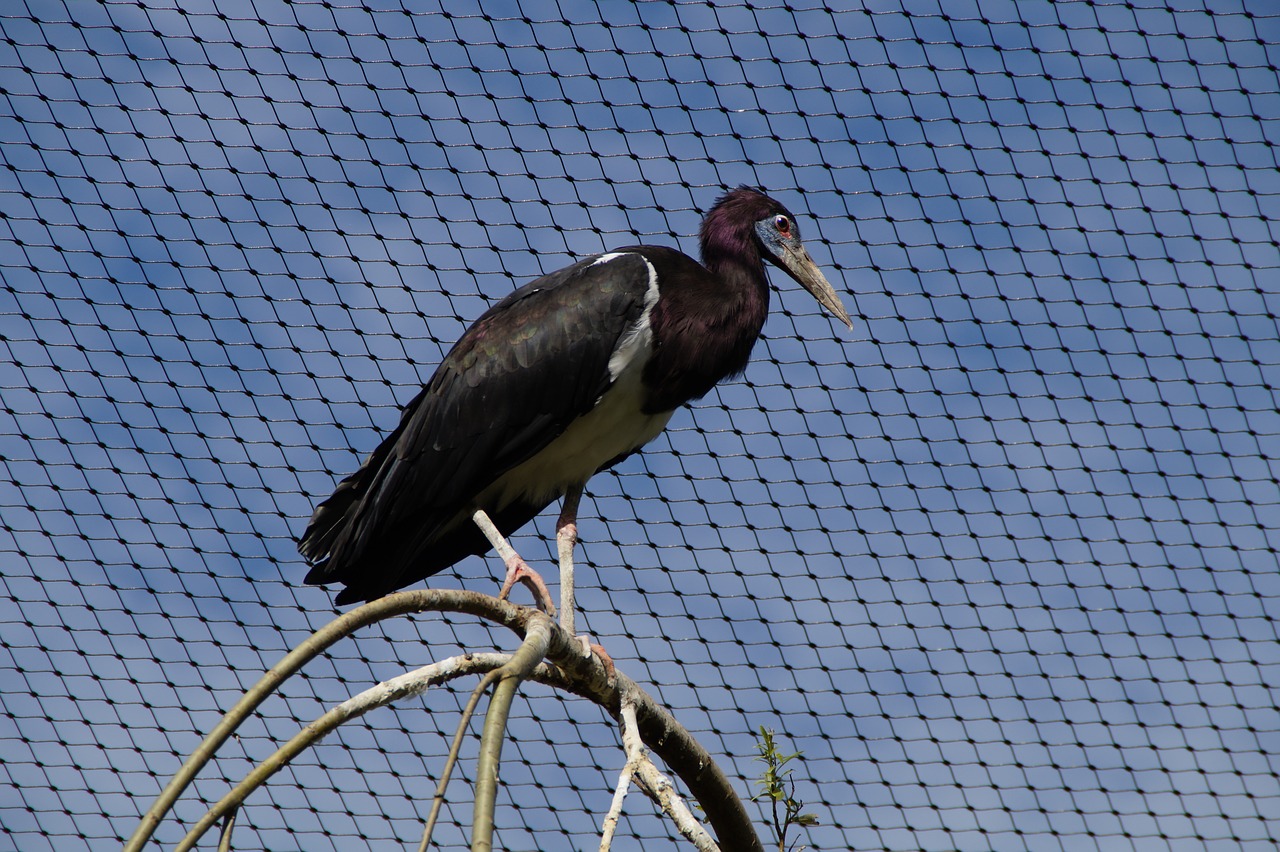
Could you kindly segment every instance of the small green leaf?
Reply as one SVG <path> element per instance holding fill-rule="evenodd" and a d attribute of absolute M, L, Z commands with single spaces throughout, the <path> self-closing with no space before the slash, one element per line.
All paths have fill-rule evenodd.
<path fill-rule="evenodd" d="M 755 759 L 765 764 L 761 777 L 754 782 L 761 788 L 759 793 L 752 797 L 752 801 L 768 800 L 772 803 L 772 809 L 766 809 L 765 820 L 775 831 L 778 852 L 788 852 L 786 838 L 792 826 L 804 828 L 820 824 L 817 815 L 810 813 L 801 813 L 804 804 L 794 797 L 794 782 L 790 777 L 793 770 L 784 768 L 788 763 L 801 758 L 802 753 L 783 754 L 778 747 L 773 730 L 761 726 L 756 748 L 760 754 Z M 807 847 L 802 846 L 795 852 L 800 852 Z M 769 814 L 767 810 L 772 810 L 772 820 Z"/>

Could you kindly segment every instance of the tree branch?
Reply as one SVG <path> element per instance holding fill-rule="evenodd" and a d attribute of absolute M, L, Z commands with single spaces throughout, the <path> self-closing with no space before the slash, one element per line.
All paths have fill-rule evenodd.
<path fill-rule="evenodd" d="M 508 678 L 512 691 L 525 677 L 582 696 L 604 707 L 617 722 L 622 723 L 624 698 L 635 707 L 635 728 L 641 739 L 679 776 L 702 807 L 723 849 L 764 852 L 744 807 L 727 778 L 704 749 L 676 720 L 623 672 L 608 672 L 595 654 L 582 655 L 579 643 L 544 613 L 478 593 L 455 590 L 416 590 L 392 594 L 342 615 L 307 639 L 262 677 L 212 731 L 160 794 L 124 849 L 128 852 L 141 850 L 178 797 L 247 716 L 289 676 L 341 638 L 362 627 L 390 617 L 422 611 L 452 611 L 484 618 L 531 639 L 516 653 L 523 656 Z M 328 732 L 335 725 L 399 698 L 420 694 L 431 685 L 468 673 L 497 670 L 515 661 L 501 654 L 476 654 L 448 659 L 376 686 L 330 710 L 278 751 L 292 756 Z M 635 775 L 701 851 L 717 848 L 685 807 L 686 818 L 677 816 L 679 798 L 650 761 L 644 760 Z M 252 789 L 285 764 L 272 758 L 256 770 L 200 822 L 205 829 L 237 806 Z M 495 796 L 497 752 L 493 758 Z M 543 656 L 556 665 L 538 664 Z"/>
<path fill-rule="evenodd" d="M 519 685 L 545 657 L 550 646 L 554 624 L 547 616 L 531 620 L 522 645 L 507 664 L 502 667 L 499 681 L 486 713 L 478 759 L 473 821 L 472 852 L 491 852 L 501 752 L 505 740 L 509 710 Z"/>
<path fill-rule="evenodd" d="M 721 848 L 744 852 L 764 852 L 764 848 L 741 800 L 727 777 L 705 749 L 669 712 L 623 672 L 617 670 L 611 683 L 601 661 L 594 655 L 571 654 L 566 658 L 555 657 L 551 658 L 566 675 L 564 680 L 553 685 L 591 700 L 603 707 L 620 723 L 623 694 L 634 694 L 638 730 L 643 741 L 685 784 L 693 798 L 700 804 Z"/>
<path fill-rule="evenodd" d="M 451 746 L 434 795 L 432 805 L 419 847 L 419 852 L 426 852 L 429 847 L 435 826 L 444 803 L 446 790 L 453 770 L 459 757 L 464 737 L 480 699 L 497 678 L 497 669 L 487 674 L 474 689 L 460 717 Z"/>
<path fill-rule="evenodd" d="M 510 655 L 491 653 L 456 656 L 383 682 L 338 705 L 304 728 L 287 743 L 262 762 L 200 820 L 176 848 L 176 852 L 188 852 L 206 832 L 224 816 L 233 819 L 238 808 L 248 796 L 305 749 L 317 743 L 343 723 L 398 700 L 422 694 L 427 688 L 468 674 L 498 669 L 509 661 Z M 229 827 L 222 832 L 229 836 Z"/>
<path fill-rule="evenodd" d="M 600 852 L 610 852 L 612 840 L 619 820 L 624 799 L 633 780 L 673 821 L 681 832 L 702 852 L 720 852 L 720 848 L 692 814 L 684 800 L 675 791 L 669 779 L 659 771 L 647 754 L 638 730 L 636 711 L 636 695 L 624 691 L 621 701 L 620 723 L 627 760 L 621 772 L 611 807 L 604 820 Z"/>
<path fill-rule="evenodd" d="M 647 759 L 637 728 L 634 697 L 624 695 L 620 707 L 622 738 L 626 755 L 626 761 L 620 773 L 611 806 L 603 821 L 600 852 L 610 852 L 612 842 L 622 810 L 623 803 L 631 785 L 633 777 L 639 768 L 641 762 Z"/>
<path fill-rule="evenodd" d="M 648 794 L 672 819 L 683 835 L 691 841 L 700 852 L 719 852 L 720 847 L 696 818 L 684 800 L 675 790 L 670 780 L 658 770 L 651 760 L 647 758 L 638 766 L 637 777 L 640 785 Z"/>
<path fill-rule="evenodd" d="M 224 717 L 173 777 L 141 820 L 134 834 L 124 848 L 124 852 L 140 852 L 154 832 L 160 821 L 215 753 L 247 717 L 289 677 L 333 644 L 361 627 L 403 614 L 428 611 L 453 611 L 485 618 L 513 629 L 527 620 L 530 610 L 480 593 L 458 590 L 416 590 L 390 595 L 359 607 L 334 619 L 301 643 L 263 676 Z"/>

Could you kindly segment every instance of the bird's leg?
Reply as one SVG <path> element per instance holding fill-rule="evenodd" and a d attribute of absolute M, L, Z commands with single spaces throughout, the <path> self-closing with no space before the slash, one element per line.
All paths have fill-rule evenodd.
<path fill-rule="evenodd" d="M 560 573 L 561 609 L 560 616 L 561 626 L 569 635 L 574 636 L 576 608 L 574 577 L 574 549 L 578 540 L 576 519 L 585 483 L 570 487 L 565 496 L 560 516 L 557 523 L 557 539 Z M 601 645 L 591 642 L 587 635 L 575 636 L 582 647 L 584 656 L 594 653 L 603 664 L 610 682 L 615 679 L 615 665 L 611 657 Z"/>
<path fill-rule="evenodd" d="M 473 515 L 473 520 L 504 561 L 507 571 L 499 598 L 506 599 L 516 582 L 522 582 L 531 590 L 535 599 L 549 616 L 555 616 L 555 608 L 549 591 L 540 575 L 532 569 L 527 564 L 511 546 L 483 510 L 477 510 Z"/>
<path fill-rule="evenodd" d="M 561 611 L 560 615 L 562 628 L 570 635 L 574 634 L 576 608 L 574 578 L 574 551 L 577 541 L 577 529 L 576 518 L 583 491 L 583 484 L 578 484 L 570 487 L 564 498 L 562 510 L 557 525 L 557 539 L 560 573 Z"/>

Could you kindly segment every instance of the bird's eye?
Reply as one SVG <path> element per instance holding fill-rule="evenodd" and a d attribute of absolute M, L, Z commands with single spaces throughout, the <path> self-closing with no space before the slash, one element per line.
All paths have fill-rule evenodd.
<path fill-rule="evenodd" d="M 781 214 L 775 217 L 774 225 L 779 234 L 785 237 L 790 235 L 791 231 L 791 223 L 788 217 Z"/>

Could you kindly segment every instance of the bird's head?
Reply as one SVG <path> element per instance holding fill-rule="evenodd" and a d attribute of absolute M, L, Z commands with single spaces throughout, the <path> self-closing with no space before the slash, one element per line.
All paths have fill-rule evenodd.
<path fill-rule="evenodd" d="M 742 230 L 747 223 L 759 257 L 781 269 L 812 294 L 827 311 L 851 328 L 852 323 L 836 292 L 808 253 L 801 240 L 799 224 L 793 214 L 780 203 L 759 191 L 748 187 L 739 187 L 723 196 L 711 210 L 704 221 L 702 236 L 704 259 L 716 252 L 720 242 L 728 242 L 730 233 Z"/>

